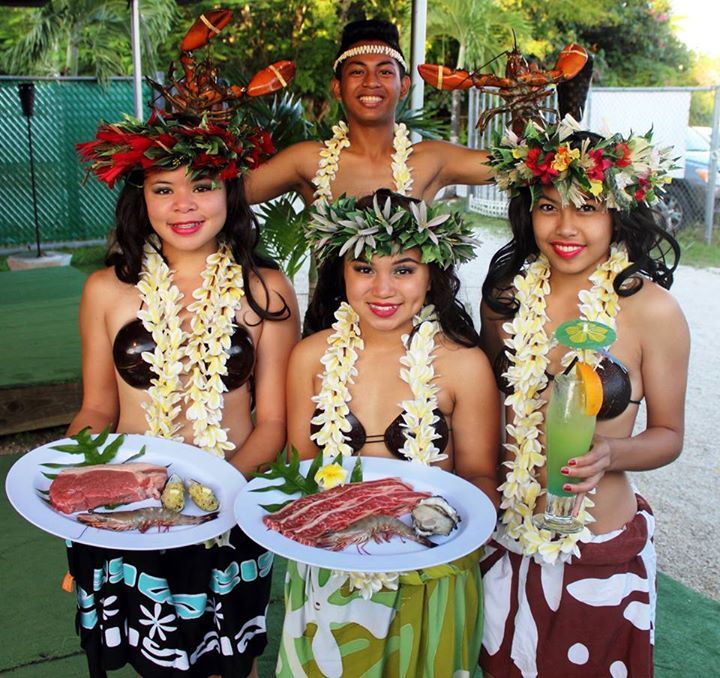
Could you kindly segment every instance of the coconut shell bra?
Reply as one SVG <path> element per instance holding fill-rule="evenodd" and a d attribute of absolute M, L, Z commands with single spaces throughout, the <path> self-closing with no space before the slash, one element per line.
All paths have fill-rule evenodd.
<path fill-rule="evenodd" d="M 399 414 L 386 429 L 383 434 L 367 435 L 363 425 L 352 412 L 348 412 L 346 419 L 351 427 L 350 431 L 344 433 L 345 441 L 351 448 L 353 453 L 357 453 L 367 444 L 384 442 L 386 449 L 397 458 L 407 461 L 407 457 L 400 452 L 404 447 L 406 439 L 403 424 L 403 413 Z M 438 417 L 438 421 L 434 424 L 434 431 L 440 436 L 435 443 L 440 452 L 444 451 L 449 441 L 450 429 L 444 416 L 440 410 L 436 409 L 433 414 Z M 311 423 L 311 435 L 321 430 L 321 425 Z M 314 411 L 314 416 L 320 414 L 321 410 Z"/>
<path fill-rule="evenodd" d="M 628 370 L 618 360 L 611 356 L 606 356 L 600 362 L 597 371 L 600 377 L 603 389 L 603 404 L 597 416 L 597 420 L 608 420 L 616 417 L 625 411 L 630 404 L 640 404 L 640 400 L 631 400 L 631 384 Z M 502 351 L 496 358 L 493 365 L 496 381 L 500 390 L 508 396 L 510 389 L 502 374 L 506 371 L 509 364 L 505 351 Z M 549 382 L 553 379 L 553 375 L 547 374 Z"/>
<path fill-rule="evenodd" d="M 140 320 L 136 319 L 123 326 L 117 334 L 113 343 L 113 360 L 118 373 L 125 382 L 134 388 L 146 389 L 150 387 L 155 376 L 150 366 L 142 357 L 143 352 L 155 351 L 156 345 L 151 335 Z M 231 342 L 226 363 L 227 374 L 221 377 L 228 390 L 234 390 L 244 385 L 252 376 L 255 360 L 255 350 L 252 338 L 246 329 L 239 325 L 235 329 L 231 337 Z"/>

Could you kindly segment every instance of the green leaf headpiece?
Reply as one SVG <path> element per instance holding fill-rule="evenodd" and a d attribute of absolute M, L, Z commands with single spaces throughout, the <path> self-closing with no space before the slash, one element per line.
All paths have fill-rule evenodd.
<path fill-rule="evenodd" d="M 347 254 L 356 259 L 363 257 L 368 260 L 374 255 L 387 256 L 416 247 L 420 249 L 422 263 L 434 263 L 444 269 L 452 265 L 468 261 L 475 257 L 475 247 L 478 243 L 472 236 L 472 231 L 459 214 L 442 212 L 440 207 L 429 205 L 423 202 L 410 202 L 409 207 L 399 206 L 393 207 L 391 197 L 383 201 L 375 194 L 372 206 L 358 207 L 356 197 L 342 197 L 331 203 L 320 203 L 314 207 L 312 218 L 306 226 L 306 238 L 319 260 L 323 261 L 333 256 L 343 257 Z"/>

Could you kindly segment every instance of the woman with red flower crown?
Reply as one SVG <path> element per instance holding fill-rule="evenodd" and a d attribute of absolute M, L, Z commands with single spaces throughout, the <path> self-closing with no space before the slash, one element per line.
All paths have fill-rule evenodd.
<path fill-rule="evenodd" d="M 109 254 L 107 268 L 91 275 L 85 285 L 80 312 L 83 359 L 83 402 L 67 433 L 74 434 L 86 427 L 98 432 L 109 426 L 118 432 L 139 433 L 185 441 L 222 458 L 245 474 L 275 457 L 286 441 L 285 374 L 290 351 L 299 338 L 298 308 L 291 284 L 275 265 L 258 254 L 259 228 L 245 198 L 241 171 L 254 168 L 272 148 L 268 134 L 211 118 L 211 114 L 194 116 L 154 114 L 146 124 L 132 119 L 101 126 L 95 141 L 80 145 L 79 151 L 99 179 L 111 186 L 121 177 L 125 180 L 116 207 L 116 245 Z M 75 578 L 78 603 L 77 622 L 91 677 L 130 663 L 144 678 L 175 676 L 254 676 L 254 660 L 266 647 L 266 613 L 273 556 L 236 528 L 209 543 L 160 551 L 122 551 L 72 544 L 68 548 L 70 571 Z"/>
<path fill-rule="evenodd" d="M 511 677 L 651 676 L 655 599 L 655 558 L 652 540 L 654 520 L 649 504 L 635 492 L 626 472 L 649 470 L 672 462 L 681 451 L 689 348 L 688 328 L 680 308 L 668 292 L 679 253 L 677 242 L 661 227 L 660 218 L 651 208 L 672 164 L 668 151 L 652 147 L 650 135 L 606 138 L 581 130 L 571 117 L 551 126 L 529 125 L 522 139 L 508 132 L 489 153 L 498 186 L 512 193 L 509 215 L 514 239 L 494 255 L 483 288 L 481 344 L 493 362 L 499 387 L 506 395 L 507 447 L 501 470 L 501 519 L 482 563 L 485 619 L 481 665 L 486 676 Z M 551 471 L 546 454 L 546 435 L 556 414 L 547 408 L 553 375 L 569 372 L 577 361 L 594 401 L 597 423 L 589 452 L 580 449 L 558 470 L 560 480 L 546 506 Z M 587 343 L 585 328 L 594 327 L 615 338 L 611 354 Z M 639 405 L 644 398 L 647 410 L 647 426 L 633 436 Z M 550 524 L 543 513 L 559 514 L 559 505 L 567 511 Z"/>

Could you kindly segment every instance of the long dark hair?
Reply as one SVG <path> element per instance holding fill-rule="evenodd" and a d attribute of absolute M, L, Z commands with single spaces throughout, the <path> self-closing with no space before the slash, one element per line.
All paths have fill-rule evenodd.
<path fill-rule="evenodd" d="M 460 281 L 453 266 L 444 269 L 433 263 L 429 263 L 430 288 L 426 296 L 427 302 L 434 305 L 438 320 L 444 334 L 455 343 L 468 347 L 478 345 L 479 338 L 470 316 L 457 297 L 460 286 Z M 335 321 L 334 315 L 341 303 L 347 301 L 344 277 L 344 257 L 332 256 L 322 263 L 318 268 L 317 282 L 305 316 L 304 329 L 304 336 L 329 328 Z M 389 195 L 393 207 L 402 207 L 409 209 L 410 203 L 419 201 L 391 192 L 386 189 L 380 189 L 377 193 L 381 204 Z M 355 203 L 359 209 L 373 206 L 373 196 L 365 196 Z"/>
<path fill-rule="evenodd" d="M 625 244 L 631 264 L 617 275 L 613 286 L 619 296 L 626 297 L 633 295 L 641 288 L 644 276 L 667 289 L 671 287 L 680 256 L 680 248 L 676 240 L 664 227 L 664 217 L 657 211 L 642 203 L 628 210 L 609 210 L 613 228 L 612 242 Z M 512 285 L 513 279 L 522 269 L 527 259 L 538 255 L 539 250 L 534 237 L 531 208 L 532 202 L 530 190 L 522 187 L 510 201 L 508 213 L 513 239 L 496 252 L 492 258 L 482 289 L 483 300 L 491 310 L 503 317 L 513 317 L 518 308 Z M 600 139 L 595 134 L 581 131 L 570 138 L 571 146 L 580 145 L 584 139 L 590 139 L 591 143 Z"/>
<path fill-rule="evenodd" d="M 282 320 L 289 317 L 290 311 L 284 299 L 282 308 L 274 313 L 269 310 L 270 293 L 260 272 L 259 267 L 278 269 L 277 264 L 257 251 L 260 240 L 260 227 L 246 200 L 242 178 L 225 181 L 227 200 L 227 214 L 225 223 L 218 237 L 220 241 L 228 243 L 232 251 L 235 261 L 242 266 L 245 295 L 252 310 L 264 320 Z M 153 232 L 147 213 L 143 190 L 144 175 L 140 170 L 129 175 L 120 193 L 115 212 L 115 241 L 106 258 L 106 265 L 114 267 L 116 275 L 121 281 L 131 284 L 138 282 L 142 264 L 144 243 Z M 252 293 L 249 281 L 251 272 L 261 282 L 268 301 L 263 308 L 258 304 Z"/>

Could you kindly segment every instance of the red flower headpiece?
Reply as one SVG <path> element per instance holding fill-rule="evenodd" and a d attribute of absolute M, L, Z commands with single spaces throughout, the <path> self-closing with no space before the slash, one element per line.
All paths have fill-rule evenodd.
<path fill-rule="evenodd" d="M 291 61 L 277 62 L 258 72 L 246 87 L 228 86 L 219 79 L 218 70 L 209 57 L 199 64 L 194 60 L 193 51 L 206 45 L 231 18 L 231 10 L 215 10 L 201 16 L 193 25 L 181 43 L 183 77 L 174 79 L 175 66 L 171 65 L 165 86 L 150 80 L 150 84 L 166 100 L 171 112 L 166 113 L 151 104 L 152 113 L 147 123 L 128 116 L 119 123 L 101 123 L 94 141 L 77 144 L 79 155 L 100 180 L 112 187 L 119 178 L 137 170 L 146 172 L 173 170 L 185 166 L 192 179 L 208 175 L 224 180 L 235 178 L 246 170 L 255 168 L 275 152 L 270 136 L 267 132 L 247 123 L 240 109 L 246 98 L 272 93 L 285 86 L 294 75 L 295 67 Z"/>
<path fill-rule="evenodd" d="M 211 123 L 204 118 L 194 124 L 183 118 L 171 116 L 164 117 L 156 112 L 146 124 L 129 116 L 119 123 L 103 123 L 98 130 L 96 140 L 77 144 L 79 155 L 100 180 L 112 188 L 117 180 L 135 170 L 152 171 L 166 171 L 185 166 L 193 179 L 210 174 L 222 180 L 234 179 L 245 169 L 253 169 L 274 154 L 274 148 L 269 134 L 263 130 L 242 125 Z"/>

